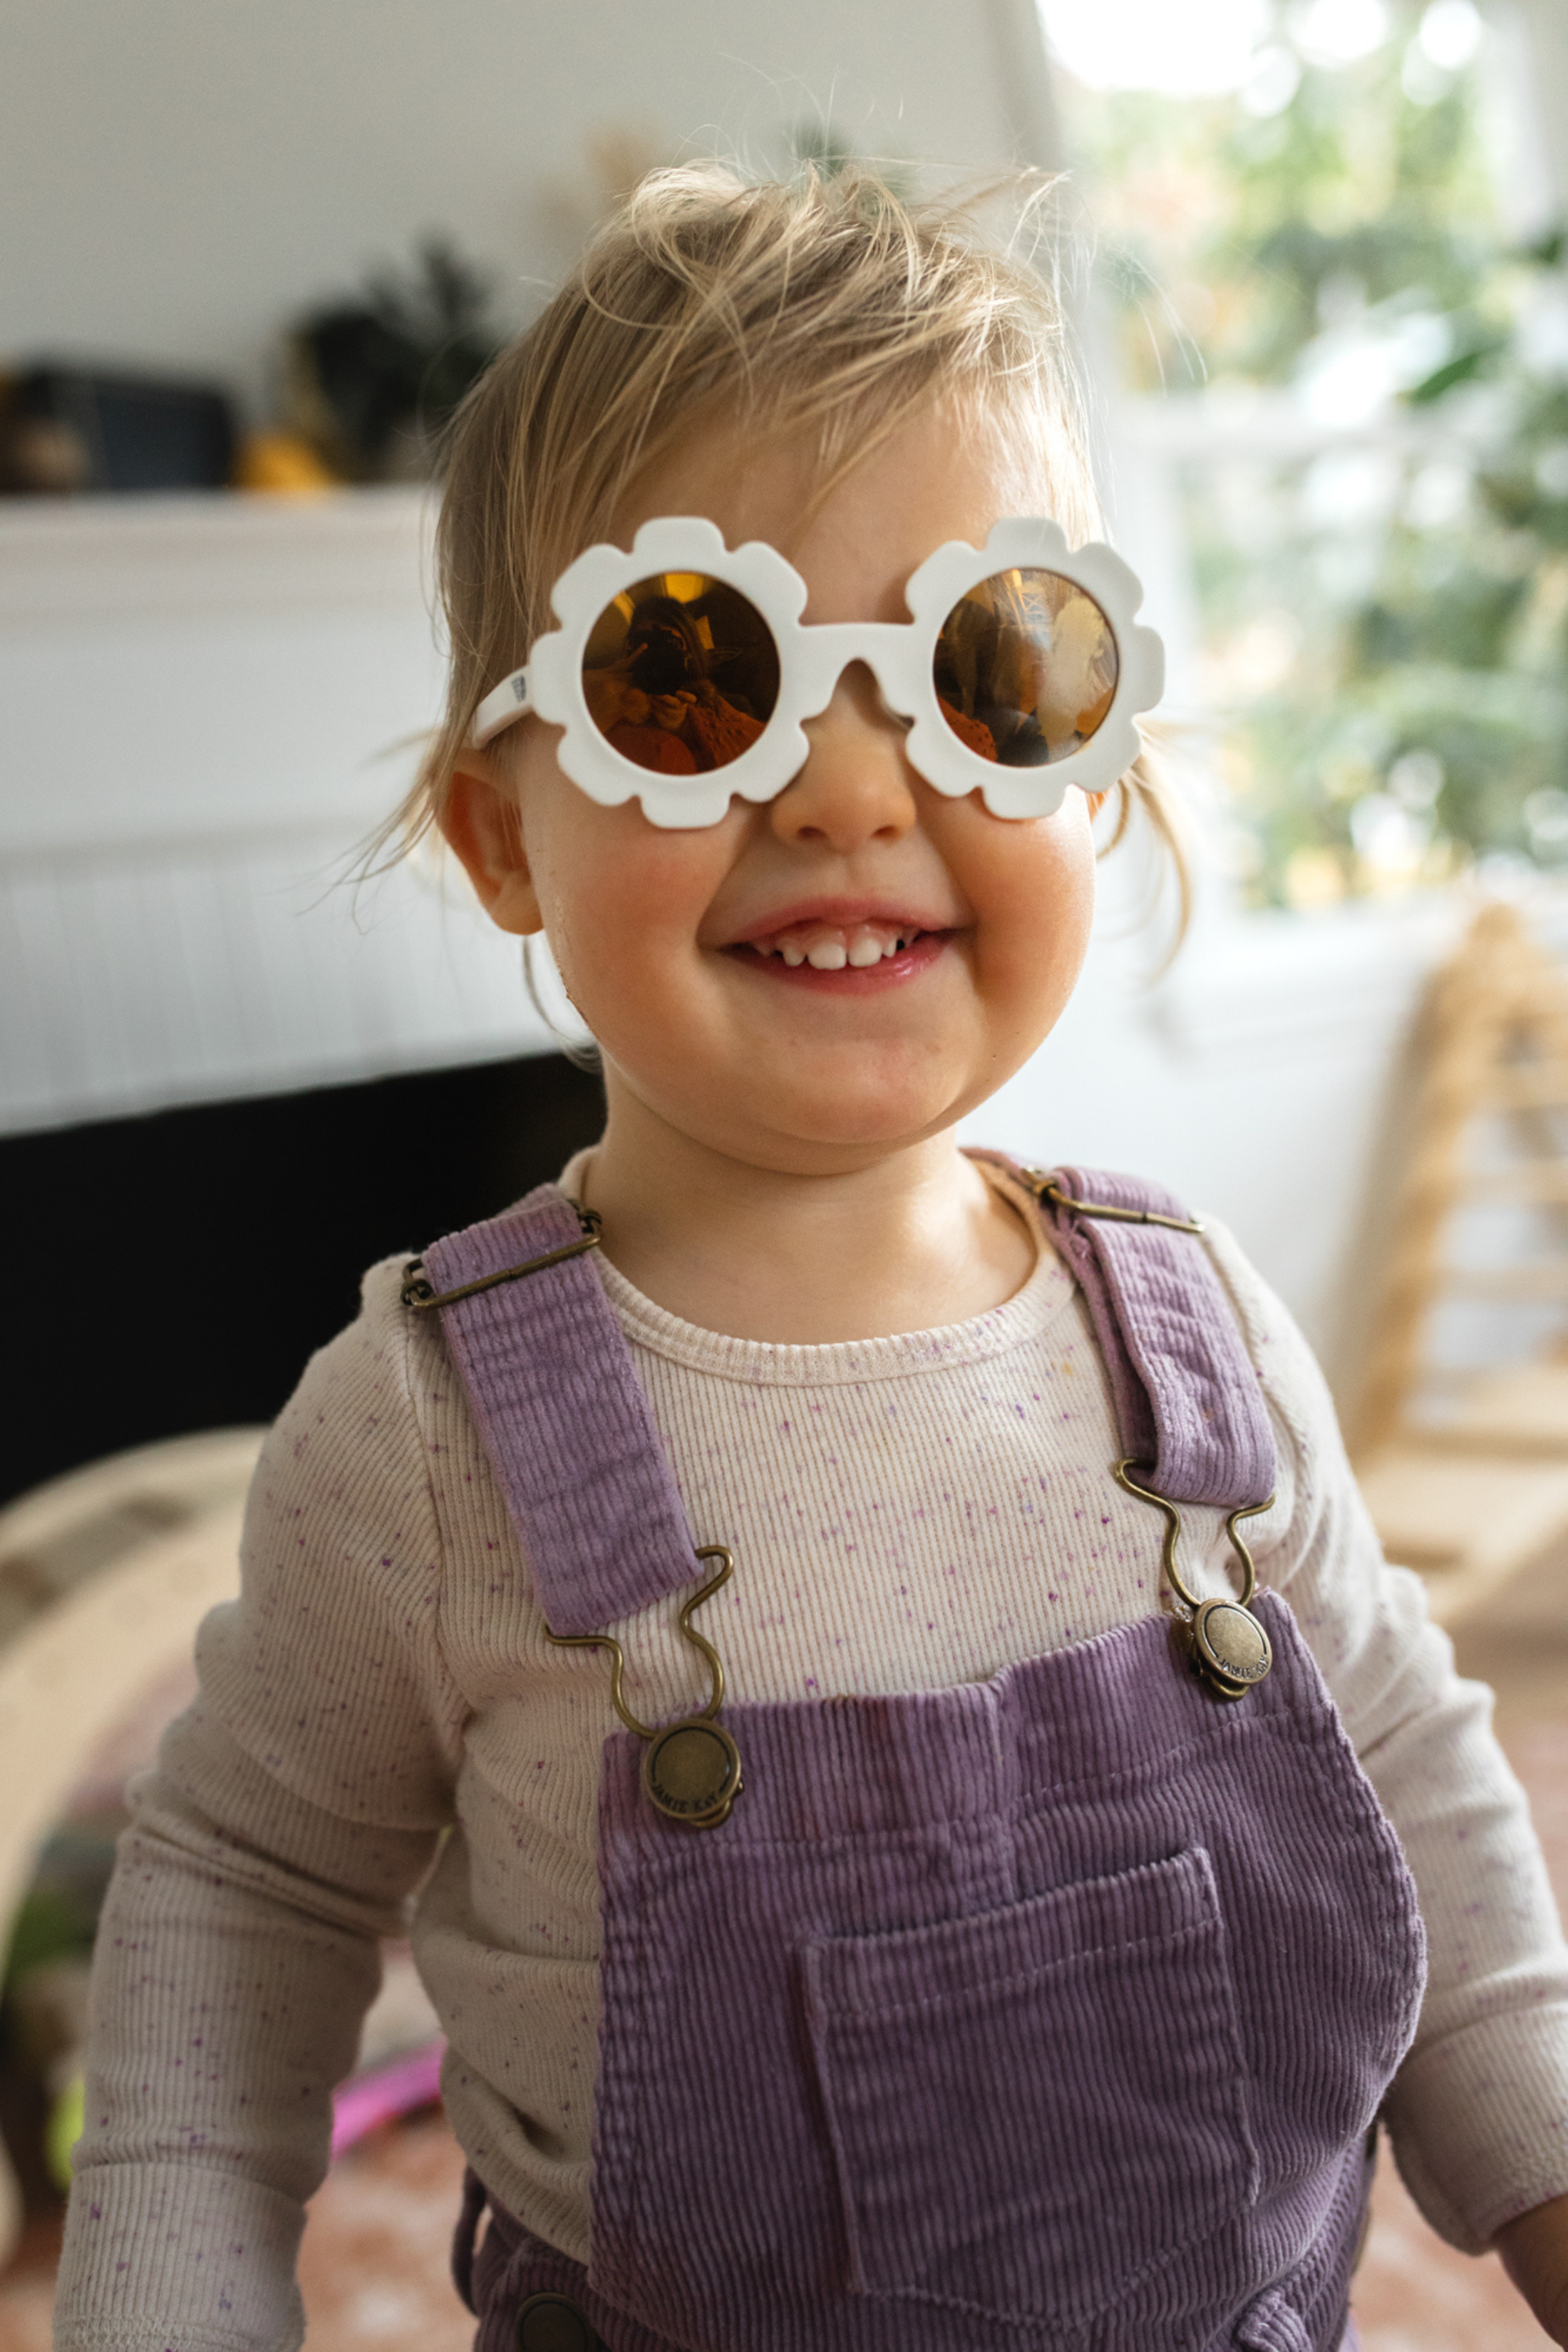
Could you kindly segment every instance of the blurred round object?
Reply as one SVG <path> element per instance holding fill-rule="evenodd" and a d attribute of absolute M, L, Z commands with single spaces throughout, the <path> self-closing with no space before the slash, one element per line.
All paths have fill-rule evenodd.
<path fill-rule="evenodd" d="M 14 1923 L 47 1838 L 100 1751 L 142 1693 L 190 1656 L 195 1628 L 208 1609 L 238 1591 L 237 1549 L 243 1501 L 264 1433 L 242 1427 L 164 1441 L 99 1461 L 34 1489 L 0 1510 L 0 1945 L 10 1946 Z M 0 2151 L 0 2263 L 8 2254 L 20 2224 L 22 2208 L 9 2162 Z"/>
<path fill-rule="evenodd" d="M 283 497 L 310 497 L 338 487 L 342 478 L 333 473 L 310 441 L 297 434 L 279 430 L 250 433 L 242 440 L 236 463 L 235 484 L 240 490 Z"/>

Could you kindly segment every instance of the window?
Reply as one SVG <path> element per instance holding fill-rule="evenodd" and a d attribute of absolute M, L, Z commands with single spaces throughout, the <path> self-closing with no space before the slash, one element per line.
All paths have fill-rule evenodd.
<path fill-rule="evenodd" d="M 1126 430 L 1161 478 L 1180 522 L 1201 647 L 1194 696 L 1214 722 L 1227 859 L 1254 902 L 1308 906 L 1442 879 L 1477 860 L 1568 865 L 1568 295 L 1562 230 L 1549 219 L 1520 225 L 1506 56 L 1471 0 L 1208 1 L 1196 12 L 1120 0 L 1089 13 L 1071 0 L 1041 0 L 1060 76 L 1067 135 L 1097 240 L 1095 274 L 1128 402 Z"/>

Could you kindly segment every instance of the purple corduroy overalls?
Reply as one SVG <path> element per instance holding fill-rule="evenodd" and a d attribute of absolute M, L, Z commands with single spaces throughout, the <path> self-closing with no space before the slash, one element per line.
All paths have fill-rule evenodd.
<path fill-rule="evenodd" d="M 1264 1592 L 1254 1606 L 1273 1644 L 1273 1670 L 1235 1705 L 1220 1702 L 1184 1668 L 1161 1616 L 937 1694 L 728 1706 L 722 1716 L 742 1754 L 745 1789 L 722 1827 L 700 1832 L 655 1811 L 642 1783 L 643 1741 L 620 1730 L 605 1742 L 598 1819 L 603 1942 L 590 2264 L 585 2271 L 497 2208 L 475 2258 L 483 2186 L 471 2182 L 456 2259 L 459 2282 L 480 2319 L 477 2351 L 813 2352 L 1335 2352 L 1343 2343 L 1377 2107 L 1415 2029 L 1425 1942 L 1409 1872 L 1286 1605 Z M 552 1631 L 584 1635 L 693 1586 L 695 1542 L 625 1339 L 589 1257 L 567 1254 L 522 1279 L 494 1276 L 584 1241 L 575 1206 L 552 1187 L 428 1252 L 426 1296 L 489 1282 L 439 1311 Z M 1170 1226 L 1116 1222 L 1058 1205 L 1045 1213 L 1091 1309 L 1129 1457 L 1173 1501 L 1261 1504 L 1273 1486 L 1274 1444 L 1257 1379 L 1202 1241 Z M 1184 1221 L 1170 1196 L 1128 1179 L 1069 1169 L 1056 1178 L 1067 1198 Z"/>

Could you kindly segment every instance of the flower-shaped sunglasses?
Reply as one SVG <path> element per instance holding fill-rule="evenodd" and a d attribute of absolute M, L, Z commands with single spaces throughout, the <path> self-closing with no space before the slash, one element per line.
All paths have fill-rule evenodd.
<path fill-rule="evenodd" d="M 941 546 L 911 576 L 905 592 L 910 623 L 802 624 L 807 585 L 782 553 L 757 541 L 731 551 L 710 520 L 663 517 L 641 527 L 630 552 L 604 543 L 584 551 L 559 578 L 551 599 L 560 627 L 537 640 L 531 661 L 485 697 L 471 732 L 478 748 L 530 711 L 565 730 L 558 755 L 563 770 L 595 801 L 610 807 L 637 795 L 651 822 L 664 828 L 704 827 L 722 818 L 732 794 L 758 803 L 774 797 L 800 771 L 809 750 L 801 722 L 825 709 L 847 665 L 863 659 L 890 709 L 910 721 L 908 758 L 935 791 L 954 798 L 979 789 L 994 815 L 1041 818 L 1058 810 L 1068 783 L 1092 793 L 1112 785 L 1138 754 L 1134 716 L 1153 707 L 1163 689 L 1163 654 L 1158 635 L 1133 621 L 1142 593 L 1134 574 L 1105 544 L 1069 550 L 1059 526 L 1043 518 L 998 521 L 982 551 L 958 541 Z"/>

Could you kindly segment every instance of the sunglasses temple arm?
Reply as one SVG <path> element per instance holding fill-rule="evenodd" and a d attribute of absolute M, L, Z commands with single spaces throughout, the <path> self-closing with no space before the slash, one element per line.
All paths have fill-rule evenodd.
<path fill-rule="evenodd" d="M 475 714 L 469 738 L 472 748 L 481 748 L 509 726 L 528 714 L 532 708 L 530 670 L 526 667 L 512 673 L 484 698 Z"/>

